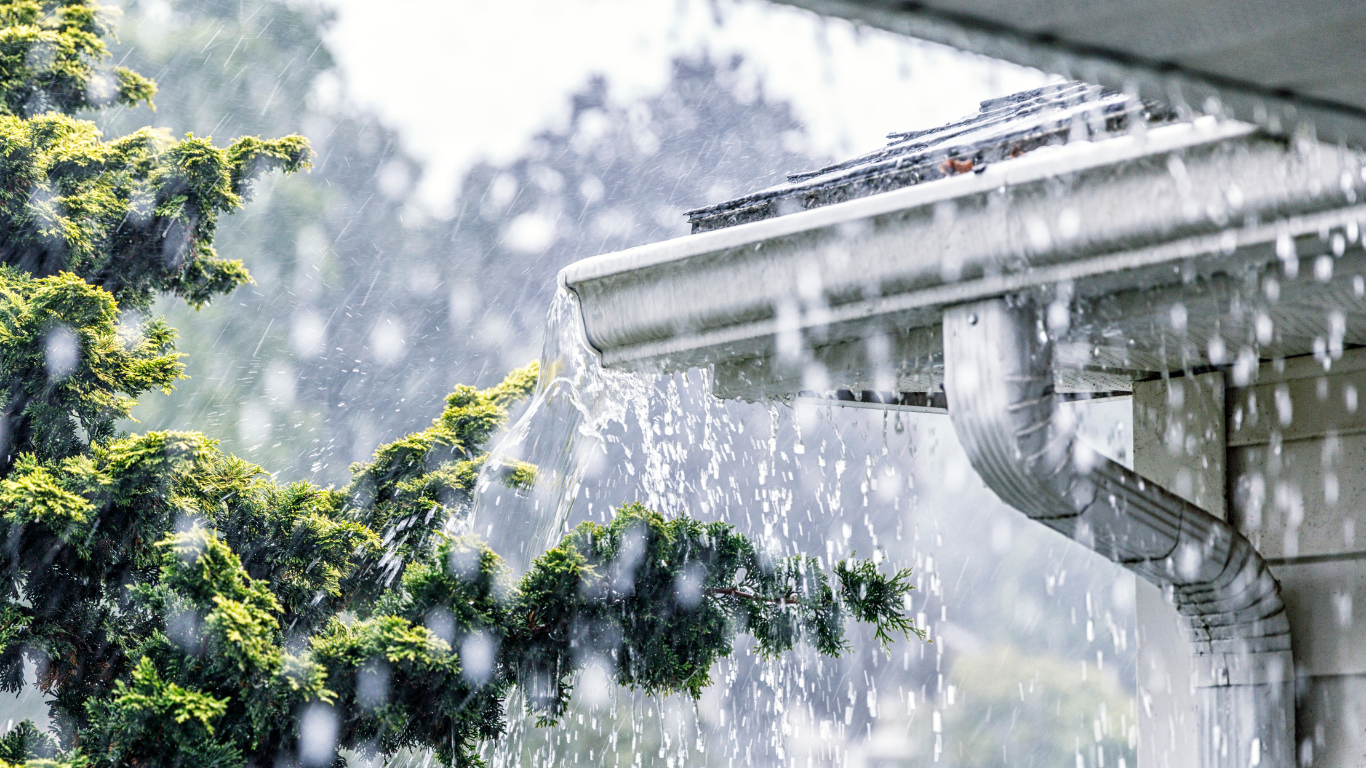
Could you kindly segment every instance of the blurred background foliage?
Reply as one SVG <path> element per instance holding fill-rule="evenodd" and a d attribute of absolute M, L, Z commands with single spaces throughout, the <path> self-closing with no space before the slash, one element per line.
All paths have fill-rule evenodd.
<path fill-rule="evenodd" d="M 235 453 L 291 478 L 342 483 L 349 463 L 365 459 L 376 445 L 426 424 L 455 383 L 492 386 L 509 370 L 538 357 L 541 328 L 559 268 L 588 256 L 687 233 L 684 210 L 774 182 L 785 171 L 819 162 L 784 147 L 800 147 L 800 128 L 787 105 L 769 102 L 740 72 L 742 61 L 677 60 L 669 87 L 656 97 L 625 106 L 611 102 L 604 79 L 590 79 L 573 97 L 570 124 L 535 136 L 522 157 L 504 165 L 479 164 L 464 173 L 451 218 L 431 218 L 414 195 L 421 169 L 377 116 L 353 107 L 324 40 L 331 12 L 307 5 L 278 2 L 133 0 L 125 9 L 114 59 L 158 79 L 157 110 L 125 109 L 97 118 L 108 135 L 148 124 L 225 141 L 243 134 L 277 135 L 301 130 L 319 153 L 312 173 L 266 183 L 245 211 L 225 221 L 218 241 L 221 252 L 243 259 L 257 283 L 198 313 L 169 301 L 156 308 L 179 330 L 189 378 L 168 398 L 146 397 L 135 415 L 144 430 L 194 424 Z"/>

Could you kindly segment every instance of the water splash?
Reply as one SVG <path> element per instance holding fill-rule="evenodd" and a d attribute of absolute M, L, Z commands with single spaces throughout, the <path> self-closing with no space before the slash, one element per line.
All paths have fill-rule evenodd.
<path fill-rule="evenodd" d="M 541 379 L 526 412 L 506 431 L 487 463 L 467 529 L 485 538 L 520 572 L 571 524 L 588 519 L 604 523 L 619 504 L 636 500 L 663 514 L 727 522 L 776 554 L 808 553 L 828 564 L 854 553 L 916 567 L 915 616 L 940 642 L 899 644 L 889 657 L 854 627 L 853 650 L 841 659 L 818 658 L 806 648 L 772 661 L 754 657 L 744 645 L 714 670 L 714 683 L 696 703 L 683 697 L 657 699 L 613 686 L 607 664 L 588 660 L 569 713 L 556 729 L 534 728 L 530 719 L 512 717 L 508 733 L 482 749 L 490 765 L 732 766 L 737 764 L 845 766 L 892 755 L 927 763 L 979 743 L 1020 755 L 1072 757 L 1072 743 L 1101 722 L 1108 765 L 1117 766 L 1123 740 L 1134 724 L 1132 610 L 1110 600 L 1113 565 L 1020 524 L 974 478 L 944 416 L 825 407 L 815 403 L 747 403 L 714 398 L 706 370 L 647 377 L 603 369 L 586 340 L 575 297 L 561 292 L 549 312 Z M 1055 713 L 1062 698 L 1089 713 L 1084 723 L 1050 719 L 1050 731 L 1026 738 L 1003 732 L 979 739 L 980 724 L 994 711 Z M 497 480 L 520 461 L 537 465 L 536 483 L 519 491 Z M 1116 409 L 1081 421 L 1111 428 L 1128 407 Z M 1012 653 L 1006 669 L 996 662 L 1004 648 Z M 513 698 L 508 712 L 523 711 Z"/>
<path fill-rule="evenodd" d="M 531 404 L 491 452 L 481 473 L 473 511 L 468 522 L 469 531 L 484 538 L 518 574 L 524 572 L 538 554 L 553 545 L 564 528 L 592 457 L 603 452 L 602 436 L 610 424 L 624 422 L 633 405 L 648 402 L 654 377 L 605 369 L 587 340 L 577 298 L 562 287 L 556 294 L 548 314 L 538 382 Z M 535 466 L 535 478 L 529 488 L 512 488 L 502 481 L 503 475 L 523 462 Z"/>

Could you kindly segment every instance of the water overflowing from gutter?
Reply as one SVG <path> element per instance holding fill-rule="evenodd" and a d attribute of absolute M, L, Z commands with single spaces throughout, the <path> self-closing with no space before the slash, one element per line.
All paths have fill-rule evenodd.
<path fill-rule="evenodd" d="M 930 628 L 936 643 L 898 643 L 887 656 L 855 627 L 850 654 L 831 661 L 802 648 L 778 660 L 759 660 L 743 645 L 713 670 L 714 683 L 697 702 L 683 697 L 656 699 L 615 687 L 607 659 L 586 659 L 569 715 L 558 728 L 542 729 L 514 716 L 507 734 L 482 751 L 491 766 L 584 764 L 621 766 L 852 765 L 894 755 L 931 764 L 978 742 L 1044 756 L 1092 733 L 1095 722 L 1105 723 L 1109 767 L 1135 719 L 1123 669 L 1132 669 L 1131 598 L 1111 598 L 1112 566 L 1044 531 L 1021 525 L 976 481 L 944 417 L 791 403 L 747 403 L 714 398 L 708 371 L 651 376 L 604 370 L 586 340 L 575 296 L 561 292 L 549 310 L 540 378 L 532 403 L 496 444 L 480 480 L 474 511 L 464 528 L 488 540 L 519 572 L 578 521 L 607 522 L 616 506 L 636 500 L 663 514 L 727 522 L 777 554 L 807 553 L 829 563 L 852 554 L 889 559 L 894 566 L 915 566 L 917 623 Z M 1022 739 L 1004 732 L 981 738 L 979 731 L 1033 711 L 1052 716 L 1049 735 Z M 538 468 L 530 487 L 510 488 L 500 479 L 523 461 Z M 1074 723 L 1058 714 L 1079 707 L 1087 717 Z M 1099 765 L 1099 741 L 1088 752 L 1086 766 Z"/>
<path fill-rule="evenodd" d="M 481 473 L 469 530 L 487 541 L 518 574 L 524 572 L 535 557 L 553 545 L 562 533 L 592 458 L 604 451 L 603 436 L 609 425 L 625 421 L 632 404 L 649 399 L 652 377 L 604 369 L 586 338 L 577 297 L 562 287 L 555 296 L 548 314 L 537 386 L 531 403 L 491 451 Z M 503 479 L 521 464 L 535 468 L 531 487 L 514 487 Z"/>

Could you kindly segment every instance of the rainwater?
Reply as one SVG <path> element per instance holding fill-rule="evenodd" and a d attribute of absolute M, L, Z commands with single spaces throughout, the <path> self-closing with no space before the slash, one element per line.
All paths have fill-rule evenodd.
<path fill-rule="evenodd" d="M 556 728 L 538 728 L 509 700 L 510 732 L 484 750 L 492 765 L 734 766 L 747 765 L 1029 765 L 1136 766 L 1131 743 L 1138 713 L 1134 675 L 1133 582 L 1127 573 L 1003 507 L 973 474 L 945 416 L 819 406 L 808 401 L 748 403 L 715 399 L 708 371 L 646 375 L 603 369 L 585 337 L 575 298 L 562 291 L 551 306 L 536 396 L 489 455 L 467 529 L 483 537 L 519 571 L 583 520 L 606 521 L 619 505 L 636 500 L 661 513 L 728 522 L 776 554 L 805 553 L 820 557 L 825 567 L 854 554 L 916 569 L 912 611 L 935 642 L 901 641 L 885 654 L 862 627 L 850 626 L 851 650 L 833 661 L 802 647 L 775 661 L 757 659 L 745 641 L 713 670 L 713 683 L 697 702 L 681 696 L 655 700 L 613 685 L 609 661 L 586 657 L 568 717 Z M 1113 456 L 1128 452 L 1125 401 L 1082 414 L 1083 427 Z M 508 488 L 498 478 L 518 461 L 536 465 L 536 482 L 528 489 Z"/>

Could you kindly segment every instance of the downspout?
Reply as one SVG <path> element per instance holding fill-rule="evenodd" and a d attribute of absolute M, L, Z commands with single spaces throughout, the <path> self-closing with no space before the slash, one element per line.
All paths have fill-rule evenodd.
<path fill-rule="evenodd" d="M 1278 583 L 1253 545 L 1229 524 L 1115 462 L 1074 445 L 1074 437 L 1057 414 L 1053 394 L 1052 347 L 1038 306 L 1027 300 L 994 299 L 950 308 L 944 312 L 945 385 L 951 420 L 975 470 L 1003 502 L 1132 571 L 1162 589 L 1182 617 L 1195 657 L 1202 768 L 1239 768 L 1261 765 L 1290 768 L 1294 763 L 1294 680 L 1290 631 Z"/>

